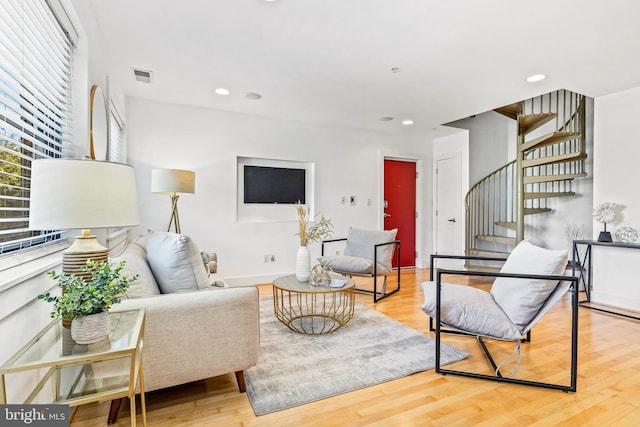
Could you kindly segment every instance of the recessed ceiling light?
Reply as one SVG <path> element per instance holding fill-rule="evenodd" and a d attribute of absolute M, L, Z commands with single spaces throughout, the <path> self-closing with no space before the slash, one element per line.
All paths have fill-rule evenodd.
<path fill-rule="evenodd" d="M 221 95 L 229 95 L 230 93 L 230 91 L 228 89 L 224 88 L 216 88 L 215 91 L 216 94 Z"/>
<path fill-rule="evenodd" d="M 535 74 L 526 78 L 526 81 L 532 83 L 532 82 L 536 82 L 544 80 L 546 77 L 546 75 L 542 74 Z"/>
<path fill-rule="evenodd" d="M 251 92 L 247 92 L 244 96 L 248 99 L 254 100 L 258 100 L 262 98 L 262 95 L 258 94 L 260 93 Z"/>
<path fill-rule="evenodd" d="M 393 119 L 393 117 L 387 116 L 379 118 L 379 121 L 385 122 L 390 121 L 394 120 Z"/>
<path fill-rule="evenodd" d="M 410 119 L 406 119 L 402 121 L 402 124 L 405 125 L 412 125 L 416 122 L 414 120 Z"/>

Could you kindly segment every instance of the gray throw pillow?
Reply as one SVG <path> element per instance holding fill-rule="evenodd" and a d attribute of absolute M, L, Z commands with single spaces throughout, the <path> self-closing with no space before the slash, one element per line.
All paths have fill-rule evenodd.
<path fill-rule="evenodd" d="M 344 254 L 346 256 L 362 257 L 374 261 L 374 244 L 386 243 L 394 241 L 397 234 L 397 229 L 383 231 L 358 229 L 354 228 L 350 228 L 347 239 L 347 242 Z M 377 248 L 377 263 L 382 266 L 390 270 L 392 267 L 392 257 L 395 249 L 395 245 L 391 244 Z"/>
<path fill-rule="evenodd" d="M 536 315 L 556 288 L 559 282 L 550 280 L 534 279 L 496 278 L 491 290 L 491 294 L 496 302 L 516 326 L 521 329 L 525 328 Z M 511 252 L 500 272 L 511 273 L 541 275 L 562 275 L 566 267 L 568 255 L 566 250 L 549 250 L 534 245 L 527 241 L 523 241 Z"/>
<path fill-rule="evenodd" d="M 147 259 L 162 293 L 169 293 L 198 290 L 209 286 L 209 279 L 204 266 L 202 257 L 199 250 L 190 237 L 184 235 L 168 232 L 157 232 L 149 231 L 146 241 Z"/>

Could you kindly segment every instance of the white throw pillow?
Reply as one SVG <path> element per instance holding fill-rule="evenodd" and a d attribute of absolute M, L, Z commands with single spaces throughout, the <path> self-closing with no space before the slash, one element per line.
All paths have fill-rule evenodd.
<path fill-rule="evenodd" d="M 162 293 L 170 293 L 196 290 L 209 287 L 209 279 L 199 250 L 190 237 L 184 235 L 168 232 L 157 232 L 149 231 L 146 241 L 147 259 Z"/>
<path fill-rule="evenodd" d="M 538 279 L 499 278 L 495 280 L 491 290 L 491 294 L 496 302 L 518 328 L 522 331 L 536 315 L 548 298 L 558 285 L 558 281 Z M 562 275 L 567 263 L 568 255 L 566 250 L 549 250 L 534 245 L 527 241 L 522 241 L 511 253 L 501 270 L 502 273 L 510 273 L 544 275 Z"/>

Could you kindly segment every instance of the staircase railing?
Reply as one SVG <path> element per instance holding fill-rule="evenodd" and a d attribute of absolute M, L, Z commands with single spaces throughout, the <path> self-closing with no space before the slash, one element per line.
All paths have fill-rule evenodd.
<path fill-rule="evenodd" d="M 475 241 L 475 236 L 482 235 L 495 235 L 497 223 L 515 221 L 515 194 L 516 164 L 515 160 L 492 172 L 478 182 L 468 191 L 465 199 L 466 211 L 466 253 L 470 255 L 470 249 L 476 248 Z"/>
<path fill-rule="evenodd" d="M 585 97 L 569 91 L 559 90 L 499 109 L 511 111 L 510 117 L 515 118 L 518 124 L 517 159 L 492 172 L 473 185 L 466 195 L 466 253 L 481 252 L 491 252 L 486 245 L 482 247 L 477 243 L 483 240 L 506 246 L 505 252 L 524 238 L 524 215 L 550 211 L 549 197 L 573 195 L 572 184 L 574 179 L 585 175 Z M 519 111 L 513 115 L 514 108 Z"/>

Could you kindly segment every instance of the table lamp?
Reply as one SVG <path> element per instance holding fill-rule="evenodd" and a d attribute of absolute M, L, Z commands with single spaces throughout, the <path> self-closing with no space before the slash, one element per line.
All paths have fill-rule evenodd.
<path fill-rule="evenodd" d="M 169 194 L 171 199 L 172 211 L 167 231 L 170 231 L 172 224 L 176 233 L 181 233 L 177 205 L 179 196 L 178 193 L 182 193 L 195 194 L 195 172 L 186 170 L 168 169 L 153 169 L 151 180 L 151 192 L 156 193 Z"/>
<path fill-rule="evenodd" d="M 139 224 L 135 175 L 133 167 L 124 164 L 92 160 L 68 159 L 39 159 L 32 162 L 29 230 L 51 230 L 82 229 L 82 234 L 76 238 L 73 244 L 63 252 L 63 261 L 62 272 L 68 275 L 72 274 L 88 277 L 82 270 L 88 258 L 98 262 L 108 260 L 107 248 L 103 247 L 90 232 L 89 228 L 98 228 L 131 226 Z"/>

